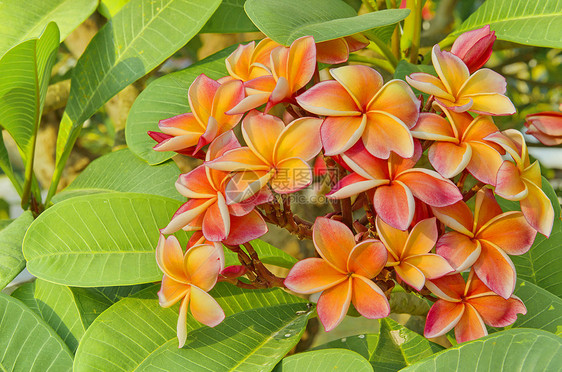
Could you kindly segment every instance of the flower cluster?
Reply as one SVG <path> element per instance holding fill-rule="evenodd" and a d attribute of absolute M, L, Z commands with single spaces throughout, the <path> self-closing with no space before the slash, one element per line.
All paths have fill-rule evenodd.
<path fill-rule="evenodd" d="M 517 130 L 498 131 L 492 116 L 513 114 L 516 110 L 506 94 L 506 79 L 490 69 L 481 68 L 490 56 L 495 36 L 488 27 L 461 35 L 450 52 L 433 47 L 432 60 L 436 74 L 413 73 L 405 79 L 385 82 L 379 73 L 368 66 L 350 65 L 329 69 L 328 79 L 321 81 L 317 63 L 345 63 L 350 52 L 362 48 L 369 42 L 362 34 L 317 44 L 312 37 L 301 37 L 287 47 L 268 39 L 239 46 L 226 60 L 228 75 L 216 81 L 201 74 L 189 88 L 188 97 L 192 112 L 160 121 L 160 132 L 148 133 L 158 142 L 155 151 L 172 151 L 202 159 L 203 163 L 176 181 L 177 190 L 187 199 L 162 230 L 156 258 L 164 274 L 160 296 L 162 307 L 181 301 L 178 331 L 181 346 L 185 341 L 185 322 L 188 306 L 195 319 L 211 327 L 221 322 L 225 315 L 208 293 L 219 279 L 247 288 L 282 286 L 302 295 L 321 292 L 317 308 L 320 320 L 328 331 L 338 325 L 351 306 L 367 318 L 385 318 L 390 312 L 388 297 L 395 283 L 435 301 L 427 317 L 425 336 L 434 338 L 454 328 L 459 343 L 486 335 L 486 326 L 506 326 L 527 309 L 513 293 L 517 276 L 510 255 L 521 255 L 529 250 L 537 232 L 549 237 L 554 217 L 552 203 L 542 190 L 539 164 L 530 162 L 524 138 Z M 284 280 L 273 275 L 260 261 L 250 242 L 268 232 L 267 222 L 277 225 L 302 238 L 311 238 L 319 256 L 298 261 Z M 332 189 L 326 194 L 335 210 L 311 223 L 293 214 L 289 195 L 305 188 L 321 175 L 326 176 Z M 193 232 L 185 254 L 172 234 L 180 230 Z M 224 269 L 224 248 L 237 252 L 241 265 Z M 520 202 L 521 211 L 502 211 L 497 197 Z M 425 104 L 414 94 L 411 86 L 428 95 Z M 544 121 L 532 121 L 533 130 L 541 130 Z M 240 125 L 242 146 L 232 130 Z M 320 171 L 310 169 L 313 160 Z"/>

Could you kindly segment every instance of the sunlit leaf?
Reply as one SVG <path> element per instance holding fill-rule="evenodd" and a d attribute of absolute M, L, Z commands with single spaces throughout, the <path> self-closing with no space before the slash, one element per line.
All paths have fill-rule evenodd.
<path fill-rule="evenodd" d="M 31 212 L 27 211 L 0 231 L 0 289 L 2 289 L 14 279 L 21 271 L 25 266 L 25 260 L 22 251 L 22 243 L 26 232 L 28 228 L 33 221 L 33 217 Z"/>
<path fill-rule="evenodd" d="M 373 368 L 366 359 L 359 354 L 350 350 L 334 349 L 311 351 L 297 354 L 284 358 L 273 370 L 273 372 L 289 372 L 312 371 L 316 371 L 320 372 L 332 370 L 336 370 L 339 372 L 366 372 L 373 371 Z"/>

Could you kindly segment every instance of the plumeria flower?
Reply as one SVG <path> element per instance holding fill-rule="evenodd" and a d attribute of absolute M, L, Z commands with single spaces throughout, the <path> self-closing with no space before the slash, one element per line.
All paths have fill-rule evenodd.
<path fill-rule="evenodd" d="M 321 128 L 321 136 L 325 154 L 329 156 L 340 154 L 348 150 L 361 139 L 368 151 L 376 157 L 387 159 L 391 150 L 403 157 L 411 157 L 414 150 L 413 140 L 409 130 L 416 122 L 419 114 L 420 102 L 405 82 L 400 80 L 392 80 L 383 85 L 383 80 L 380 74 L 373 69 L 365 66 L 354 65 L 336 68 L 329 71 L 335 80 L 323 81 L 296 98 L 298 103 L 307 111 L 326 117 Z"/>
<path fill-rule="evenodd" d="M 318 62 L 329 64 L 337 64 L 346 62 L 349 57 L 349 53 L 357 51 L 362 49 L 369 45 L 369 40 L 360 33 L 357 34 L 327 41 L 316 43 L 316 57 Z"/>
<path fill-rule="evenodd" d="M 438 236 L 436 221 L 435 217 L 419 221 L 414 227 L 410 233 L 396 229 L 385 223 L 379 218 L 376 219 L 376 227 L 378 235 L 388 251 L 388 261 L 386 265 L 394 267 L 398 278 L 407 284 L 419 291 L 423 288 L 427 279 L 435 279 L 455 271 L 444 258 L 436 254 L 429 253 L 436 243 Z"/>
<path fill-rule="evenodd" d="M 411 130 L 413 137 L 423 139 L 436 141 L 430 146 L 428 156 L 431 164 L 444 178 L 452 178 L 458 174 L 466 168 L 475 178 L 487 184 L 495 185 L 497 172 L 503 161 L 500 152 L 504 151 L 496 144 L 483 138 L 498 131 L 491 117 L 480 115 L 474 118 L 468 113 L 458 113 L 449 110 L 436 102 L 435 106 L 445 113 L 446 118 L 433 113 L 421 113 L 418 122 Z"/>
<path fill-rule="evenodd" d="M 219 274 L 224 269 L 224 253 L 222 247 L 219 243 L 211 244 L 199 244 L 188 249 L 184 254 L 178 241 L 173 235 L 166 238 L 160 235 L 156 253 L 157 264 L 164 273 L 161 288 L 158 294 L 161 306 L 167 308 L 181 300 L 177 329 L 177 335 L 180 348 L 184 346 L 187 335 L 187 327 L 186 323 L 188 310 L 197 321 L 208 326 L 213 327 L 221 323 L 226 316 L 220 306 L 208 293 L 215 285 Z"/>
<path fill-rule="evenodd" d="M 533 114 L 527 115 L 525 125 L 527 128 L 527 133 L 533 136 L 546 146 L 553 146 L 562 144 L 562 112 L 548 111 L 540 112 Z M 560 107 L 562 110 L 562 103 Z"/>
<path fill-rule="evenodd" d="M 456 39 L 450 52 L 459 57 L 468 67 L 470 74 L 481 68 L 489 59 L 492 53 L 494 43 L 496 39 L 495 32 L 490 30 L 490 25 L 487 25 L 481 28 L 469 31 L 462 34 Z"/>
<path fill-rule="evenodd" d="M 318 154 L 321 148 L 319 130 L 322 120 L 317 118 L 300 118 L 285 126 L 282 120 L 272 115 L 264 114 L 254 110 L 245 117 L 242 124 L 242 134 L 248 147 L 241 147 L 225 152 L 223 156 L 206 163 L 207 167 L 217 170 L 238 173 L 234 174 L 226 187 L 228 204 L 239 203 L 265 187 L 268 183 L 275 192 L 283 194 L 297 191 L 309 185 L 312 181 L 312 172 L 307 162 Z"/>
<path fill-rule="evenodd" d="M 324 326 L 326 331 L 330 331 L 338 325 L 346 314 L 351 303 L 362 316 L 372 319 L 382 318 L 389 315 L 390 307 L 386 297 L 382 290 L 372 281 L 382 270 L 387 260 L 387 253 L 383 244 L 377 240 L 366 240 L 356 244 L 352 232 L 343 223 L 322 217 L 318 217 L 313 227 L 313 240 L 315 248 L 321 258 L 310 258 L 297 262 L 291 270 L 284 282 L 287 288 L 297 293 L 310 294 L 323 291 L 318 300 L 317 309 L 320 320 Z"/>
<path fill-rule="evenodd" d="M 452 111 L 458 112 L 471 111 L 477 113 L 491 115 L 510 115 L 516 112 L 515 108 L 509 98 L 504 95 L 506 91 L 506 81 L 504 77 L 490 69 L 481 69 L 470 75 L 469 70 L 463 61 L 455 55 L 449 52 L 440 50 L 439 46 L 435 45 L 432 52 L 432 62 L 439 77 L 426 73 L 414 73 L 406 77 L 407 82 L 416 89 L 434 96 L 437 101 Z"/>
<path fill-rule="evenodd" d="M 228 114 L 241 114 L 267 103 L 265 110 L 267 112 L 270 108 L 279 103 L 286 101 L 290 101 L 298 90 L 304 87 L 311 79 L 314 73 L 316 66 L 316 50 L 313 37 L 307 36 L 298 39 L 293 42 L 290 47 L 279 47 L 271 49 L 270 56 L 270 74 L 257 77 L 244 83 L 246 93 L 247 97 L 229 111 Z"/>
<path fill-rule="evenodd" d="M 503 162 L 498 171 L 495 192 L 498 195 L 509 200 L 519 201 L 521 209 L 528 223 L 535 229 L 547 237 L 551 234 L 554 218 L 554 210 L 551 202 L 542 189 L 542 180 L 538 160 L 531 164 L 530 163 L 527 147 L 523 135 L 517 130 L 509 129 L 503 132 L 492 134 L 486 137 L 487 140 L 497 143 L 505 149 L 511 156 L 515 163 L 507 160 Z"/>
<path fill-rule="evenodd" d="M 354 172 L 341 179 L 327 196 L 331 198 L 341 199 L 367 192 L 376 212 L 381 219 L 393 227 L 402 230 L 406 230 L 413 220 L 415 209 L 415 197 L 432 206 L 443 206 L 450 205 L 462 199 L 462 195 L 456 185 L 436 172 L 421 168 L 413 168 L 421 155 L 421 146 L 416 142 L 416 150 L 413 157 L 405 159 L 393 153 L 388 160 L 379 159 L 370 154 L 360 142 L 341 156 L 343 160 Z"/>
<path fill-rule="evenodd" d="M 267 75 L 271 75 L 271 60 L 270 56 L 273 49 L 278 48 L 283 46 L 268 38 L 259 41 L 257 47 L 254 41 L 244 45 L 239 45 L 235 51 L 227 57 L 225 61 L 227 70 L 231 78 L 240 80 L 244 82 Z"/>
<path fill-rule="evenodd" d="M 474 340 L 487 335 L 486 325 L 493 327 L 503 327 L 513 324 L 517 318 L 517 314 L 526 314 L 527 310 L 522 301 L 517 297 L 513 295 L 506 299 L 494 294 L 471 270 L 466 284 L 461 274 L 448 275 L 435 280 L 427 281 L 426 286 L 439 298 L 430 309 L 427 316 L 424 334 L 426 338 L 434 338 L 445 334 L 455 327 L 455 338 L 458 343 Z"/>
<path fill-rule="evenodd" d="M 245 97 L 243 83 L 237 80 L 228 82 L 222 84 L 209 78 L 202 73 L 191 85 L 188 92 L 188 100 L 192 112 L 159 121 L 159 128 L 164 133 L 148 132 L 152 138 L 159 142 L 153 149 L 157 151 L 172 151 L 195 154 L 202 147 L 208 144 L 217 137 L 233 128 L 240 120 L 243 115 L 228 115 L 224 113 L 231 109 Z"/>
<path fill-rule="evenodd" d="M 462 201 L 450 206 L 433 209 L 435 216 L 446 225 L 454 230 L 444 234 L 437 243 L 436 252 L 445 258 L 459 273 L 472 267 L 480 279 L 492 290 L 499 295 L 507 299 L 512 294 L 515 287 L 516 277 L 515 267 L 507 254 L 514 255 L 521 255 L 528 251 L 533 244 L 536 232 L 526 221 L 522 213 L 518 211 L 514 211 L 503 213 L 495 199 L 491 190 L 486 188 L 479 191 L 476 196 L 474 216 L 466 204 Z"/>
<path fill-rule="evenodd" d="M 182 229 L 188 231 L 201 231 L 206 239 L 213 242 L 222 241 L 228 244 L 240 244 L 256 238 L 267 232 L 267 225 L 259 213 L 254 210 L 255 205 L 268 201 L 269 195 L 259 195 L 245 203 L 239 204 L 227 205 L 225 197 L 225 187 L 229 177 L 229 173 L 207 168 L 204 164 L 187 173 L 180 175 L 175 185 L 180 194 L 190 199 L 175 212 L 170 223 L 160 231 L 164 234 L 170 234 Z M 209 147 L 207 154 L 208 161 L 220 156 L 229 150 L 241 147 L 231 131 L 215 139 Z"/>

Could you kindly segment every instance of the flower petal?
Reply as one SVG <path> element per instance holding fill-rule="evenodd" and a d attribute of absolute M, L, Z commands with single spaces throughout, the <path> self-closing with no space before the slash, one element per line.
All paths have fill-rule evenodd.
<path fill-rule="evenodd" d="M 175 184 L 176 188 L 180 194 L 188 198 L 211 198 L 216 196 L 216 191 L 209 182 L 206 173 L 205 166 L 202 165 L 197 167 L 188 173 L 185 174 L 181 174 Z"/>
<path fill-rule="evenodd" d="M 513 293 L 516 281 L 516 275 L 515 268 L 512 261 L 503 250 L 488 241 L 481 240 L 482 251 L 479 258 L 474 264 L 473 268 L 476 274 L 480 279 L 488 288 L 504 298 L 509 298 Z"/>
<path fill-rule="evenodd" d="M 233 80 L 220 85 L 220 86 L 217 90 L 213 101 L 211 114 L 219 124 L 220 129 L 219 134 L 231 129 L 239 122 L 243 115 L 229 115 L 224 114 L 231 109 L 241 101 L 245 96 L 244 84 L 239 80 Z"/>
<path fill-rule="evenodd" d="M 236 171 L 252 170 L 259 171 L 269 170 L 271 166 L 265 162 L 251 149 L 247 147 L 241 147 L 226 152 L 224 155 L 214 160 L 205 163 L 205 166 L 214 169 L 227 172 Z"/>
<path fill-rule="evenodd" d="M 412 265 L 422 272 L 426 279 L 435 279 L 451 273 L 455 271 L 451 265 L 442 257 L 436 254 L 420 254 L 422 255 L 410 256 L 405 259 L 405 263 Z"/>
<path fill-rule="evenodd" d="M 326 290 L 321 294 L 317 304 L 317 310 L 319 318 L 324 327 L 327 332 L 333 329 L 341 322 L 348 311 L 352 296 L 352 280 L 350 279 Z"/>
<path fill-rule="evenodd" d="M 277 139 L 274 150 L 274 162 L 277 163 L 283 160 L 291 158 L 300 158 L 306 161 L 310 160 L 320 152 L 322 145 L 320 138 L 320 130 L 323 120 L 318 118 L 308 118 L 306 117 L 295 120 L 286 127 Z"/>
<path fill-rule="evenodd" d="M 323 147 L 324 147 L 325 155 L 331 156 L 340 154 L 350 149 L 353 145 L 359 141 L 365 130 L 367 121 L 367 115 L 362 115 L 360 116 L 342 116 L 328 117 L 324 120 L 320 129 L 320 133 Z"/>
<path fill-rule="evenodd" d="M 206 211 L 209 206 L 213 204 L 216 200 L 216 198 L 210 198 L 208 199 L 190 199 L 179 208 L 172 217 L 170 222 L 164 229 L 160 229 L 162 234 L 171 234 L 181 229 L 187 225 L 198 217 Z"/>
<path fill-rule="evenodd" d="M 225 317 L 224 311 L 222 309 L 215 299 L 203 290 L 195 286 L 191 286 L 191 296 L 190 309 L 193 316 L 197 321 L 210 327 L 214 327 L 223 321 Z"/>
<path fill-rule="evenodd" d="M 382 291 L 374 282 L 363 277 L 354 275 L 352 278 L 352 302 L 357 311 L 366 318 L 371 319 L 376 319 L 383 318 L 389 315 L 390 311 L 390 306 L 386 297 Z"/>
<path fill-rule="evenodd" d="M 441 336 L 445 334 L 457 325 L 464 312 L 465 304 L 450 302 L 441 299 L 433 304 L 428 313 L 425 325 L 424 334 L 425 338 L 433 338 Z"/>
<path fill-rule="evenodd" d="M 211 114 L 214 97 L 221 84 L 203 74 L 200 74 L 193 82 L 190 86 L 188 92 L 188 98 L 191 111 L 200 123 L 207 123 Z"/>
<path fill-rule="evenodd" d="M 432 50 L 432 62 L 439 77 L 449 93 L 456 97 L 464 83 L 469 77 L 469 73 L 468 69 L 462 60 L 450 52 L 441 51 L 439 45 L 435 45 Z"/>
<path fill-rule="evenodd" d="M 370 102 L 373 98 L 376 92 L 380 90 L 383 85 L 383 80 L 381 75 L 375 70 L 369 67 L 360 65 L 350 65 L 332 69 L 329 71 L 333 77 L 347 90 L 349 94 L 354 100 L 358 107 L 364 112 Z"/>
<path fill-rule="evenodd" d="M 242 133 L 248 147 L 259 157 L 268 164 L 273 164 L 273 154 L 276 141 L 284 130 L 285 126 L 282 120 L 274 116 L 266 114 L 262 114 L 257 111 L 253 111 L 244 118 L 242 125 Z"/>
<path fill-rule="evenodd" d="M 411 231 L 405 244 L 402 258 L 415 255 L 427 254 L 435 245 L 438 237 L 438 234 L 436 222 L 436 217 L 422 220 L 415 225 Z"/>
<path fill-rule="evenodd" d="M 414 127 L 410 129 L 413 137 L 415 138 L 439 141 L 456 142 L 457 140 L 456 136 L 450 123 L 444 118 L 434 113 L 420 113 L 419 118 Z"/>
<path fill-rule="evenodd" d="M 465 143 L 457 144 L 446 142 L 437 142 L 430 146 L 428 156 L 431 164 L 444 178 L 451 178 L 457 175 L 466 168 L 470 161 L 472 156 L 472 147 Z"/>
<path fill-rule="evenodd" d="M 342 38 L 337 38 L 339 39 L 335 39 L 317 43 L 316 44 L 317 61 L 322 63 L 329 64 L 337 64 L 347 62 L 349 53 L 348 43 Z"/>
<path fill-rule="evenodd" d="M 520 201 L 521 210 L 527 221 L 532 227 L 545 236 L 549 237 L 552 230 L 554 218 L 554 210 L 551 202 L 544 192 L 544 191 L 534 184 L 530 183 L 526 183 L 528 189 L 528 193 L 527 197 Z"/>
<path fill-rule="evenodd" d="M 186 282 L 189 280 L 183 268 L 183 251 L 177 238 L 172 235 L 166 238 L 161 233 L 159 239 L 156 249 L 156 260 L 159 267 L 164 273 L 165 275 L 170 277 L 179 282 Z"/>
<path fill-rule="evenodd" d="M 477 71 L 467 79 L 458 96 L 477 95 L 484 93 L 494 93 L 505 94 L 507 84 L 505 77 L 494 71 L 488 68 L 484 68 Z"/>
<path fill-rule="evenodd" d="M 527 197 L 529 191 L 526 184 L 522 181 L 520 172 L 514 163 L 505 160 L 500 167 L 497 174 L 495 193 L 504 198 L 510 200 L 521 200 Z"/>
<path fill-rule="evenodd" d="M 383 111 L 391 114 L 399 119 L 409 128 L 414 126 L 419 116 L 420 102 L 411 89 L 404 81 L 395 79 L 388 82 L 380 89 L 368 105 L 368 111 Z"/>
<path fill-rule="evenodd" d="M 536 232 L 527 222 L 521 212 L 515 211 L 504 213 L 490 220 L 477 234 L 477 238 L 486 240 L 501 248 L 502 250 L 511 255 L 520 255 L 526 253 L 530 248 L 535 240 Z"/>
<path fill-rule="evenodd" d="M 190 298 L 191 286 L 190 287 L 190 292 L 185 296 L 180 305 L 177 326 L 177 335 L 179 343 L 179 348 L 183 347 L 185 344 L 187 336 L 187 326 L 186 322 L 187 318 L 188 306 Z"/>
<path fill-rule="evenodd" d="M 315 85 L 304 93 L 296 97 L 298 104 L 307 111 L 318 115 L 329 116 L 353 116 L 360 115 L 361 111 L 353 99 L 341 84 L 336 81 L 328 80 Z"/>
<path fill-rule="evenodd" d="M 479 241 L 468 237 L 455 231 L 453 231 L 445 234 L 438 239 L 436 250 L 437 254 L 445 258 L 458 273 L 466 270 L 474 264 L 480 255 L 481 251 L 481 245 Z"/>
<path fill-rule="evenodd" d="M 185 283 L 181 283 L 171 278 L 166 275 L 163 276 L 160 292 L 158 292 L 159 302 L 160 306 L 165 308 L 170 307 L 189 294 L 190 285 Z"/>
<path fill-rule="evenodd" d="M 307 162 L 299 158 L 289 158 L 280 162 L 276 166 L 276 170 L 275 175 L 271 178 L 270 183 L 273 190 L 274 191 L 281 194 L 292 193 L 302 189 L 306 187 L 312 183 L 312 171 Z"/>
<path fill-rule="evenodd" d="M 481 114 L 488 115 L 495 115 L 502 116 L 515 114 L 516 110 L 509 98 L 502 94 L 496 93 L 491 93 L 487 94 L 481 93 L 476 95 L 464 96 L 472 100 L 472 104 L 470 111 Z"/>
<path fill-rule="evenodd" d="M 309 294 L 322 291 L 332 287 L 346 280 L 347 275 L 334 269 L 334 267 L 321 258 L 307 258 L 296 263 L 289 273 L 284 282 L 285 286 L 292 291 L 303 294 Z"/>
<path fill-rule="evenodd" d="M 410 286 L 420 291 L 424 286 L 426 279 L 423 273 L 419 269 L 412 265 L 407 262 L 403 262 L 399 265 L 394 267 L 397 275 L 401 280 Z"/>
<path fill-rule="evenodd" d="M 231 226 L 229 235 L 223 242 L 230 245 L 237 245 L 245 243 L 258 238 L 262 236 L 268 232 L 268 227 L 264 220 L 258 212 L 254 210 L 247 214 L 242 216 L 231 216 L 230 219 Z"/>
<path fill-rule="evenodd" d="M 408 84 L 417 89 L 423 92 L 452 101 L 455 99 L 447 90 L 440 79 L 430 74 L 426 73 L 413 73 L 405 77 Z"/>
<path fill-rule="evenodd" d="M 466 284 L 463 278 L 460 274 L 453 274 L 451 275 L 447 275 L 440 278 L 435 279 L 426 281 L 426 285 L 429 290 L 438 297 L 447 301 L 455 302 L 456 301 L 460 301 L 462 296 L 464 295 Z"/>
<path fill-rule="evenodd" d="M 190 276 L 191 283 L 205 291 L 208 291 L 213 288 L 216 283 L 219 274 L 224 267 L 224 253 L 222 247 L 218 242 L 214 244 L 203 244 L 195 245 L 188 250 L 184 259 L 184 266 L 186 271 Z"/>
<path fill-rule="evenodd" d="M 484 225 L 488 224 L 489 221 L 502 214 L 503 212 L 496 200 L 494 194 L 492 190 L 488 188 L 481 188 L 477 193 L 475 199 L 474 212 L 474 216 L 475 222 L 473 231 L 477 233 L 481 230 Z"/>
<path fill-rule="evenodd" d="M 313 228 L 313 241 L 316 249 L 320 256 L 342 272 L 346 272 L 348 257 L 352 250 L 355 246 L 355 242 L 353 234 L 347 226 L 341 222 L 322 217 L 316 219 Z"/>
<path fill-rule="evenodd" d="M 462 199 L 462 195 L 454 183 L 449 180 L 442 177 L 436 172 L 420 168 L 402 171 L 396 179 L 402 182 L 410 189 L 414 196 L 430 206 L 442 207 L 456 203 Z"/>
<path fill-rule="evenodd" d="M 472 150 L 472 157 L 466 168 L 474 177 L 480 181 L 493 186 L 496 184 L 497 174 L 501 165 L 503 160 L 499 152 L 498 152 L 492 147 L 487 144 L 480 142 L 473 141 L 469 143 Z"/>
<path fill-rule="evenodd" d="M 226 202 L 226 201 L 222 193 L 217 193 L 217 201 L 208 207 L 208 208 L 203 219 L 202 230 L 203 234 L 207 240 L 216 242 L 224 240 L 229 235 L 230 229 L 230 216 Z"/>
<path fill-rule="evenodd" d="M 389 172 L 388 161 L 374 157 L 371 153 L 367 151 L 363 143 L 359 141 L 341 156 L 347 166 L 366 179 L 385 180 L 389 180 Z"/>
<path fill-rule="evenodd" d="M 443 207 L 431 207 L 433 213 L 439 220 L 452 229 L 470 237 L 473 237 L 473 215 L 471 209 L 462 201 L 460 201 L 451 205 Z"/>
<path fill-rule="evenodd" d="M 356 173 L 352 173 L 347 175 L 338 182 L 326 196 L 337 199 L 345 198 L 360 194 L 360 193 L 377 187 L 388 183 L 388 180 L 375 180 L 367 179 L 361 176 Z"/>
<path fill-rule="evenodd" d="M 382 220 L 395 228 L 402 230 L 406 230 L 411 223 L 414 213 L 415 207 L 414 198 L 409 188 L 399 181 L 395 181 L 390 185 L 380 186 L 376 189 L 373 202 L 375 210 Z"/>
<path fill-rule="evenodd" d="M 355 246 L 349 256 L 347 263 L 347 272 L 353 273 L 364 277 L 368 279 L 371 279 L 378 275 L 385 265 L 387 261 L 387 252 L 385 246 L 379 240 L 365 240 Z"/>
<path fill-rule="evenodd" d="M 261 189 L 262 191 L 273 175 L 273 172 L 261 171 L 250 171 L 237 172 L 231 177 L 225 187 L 225 197 L 228 205 L 231 205 L 243 202 L 256 195 Z"/>
<path fill-rule="evenodd" d="M 480 315 L 483 321 L 488 325 L 494 327 L 504 327 L 513 324 L 517 318 L 517 314 L 526 314 L 527 312 L 526 307 L 520 299 L 514 296 L 510 297 L 508 300 L 496 295 L 491 295 L 468 299 L 467 301 Z"/>
<path fill-rule="evenodd" d="M 460 343 L 474 340 L 487 335 L 488 333 L 484 323 L 481 317 L 477 311 L 469 304 L 465 304 L 465 310 L 461 318 L 458 322 L 455 328 L 455 337 L 457 342 Z"/>
<path fill-rule="evenodd" d="M 394 260 L 397 261 L 403 256 L 403 251 L 407 240 L 409 235 L 407 231 L 403 231 L 399 229 L 393 227 L 386 223 L 378 216 L 377 216 L 375 224 L 376 225 L 376 229 L 380 239 L 393 257 Z"/>
<path fill-rule="evenodd" d="M 382 111 L 370 111 L 367 115 L 367 121 L 362 138 L 366 149 L 373 155 L 378 158 L 387 159 L 390 155 L 390 150 L 404 158 L 410 158 L 414 153 L 414 145 L 412 136 L 407 126 L 397 117 L 389 113 Z"/>

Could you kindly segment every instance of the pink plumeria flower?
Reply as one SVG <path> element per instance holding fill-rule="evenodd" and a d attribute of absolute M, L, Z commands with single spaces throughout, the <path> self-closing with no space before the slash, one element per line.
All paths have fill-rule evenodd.
<path fill-rule="evenodd" d="M 316 221 L 313 228 L 313 240 L 315 248 L 321 258 L 308 258 L 296 263 L 285 280 L 286 287 L 295 292 L 303 294 L 310 294 L 322 291 L 318 301 L 317 310 L 320 320 L 324 326 L 326 331 L 330 331 L 342 321 L 352 303 L 358 312 L 365 317 L 372 319 L 383 318 L 389 315 L 390 307 L 387 298 L 380 288 L 372 281 L 384 267 L 387 260 L 387 253 L 383 244 L 377 240 L 366 240 L 359 243 L 355 242 L 353 234 L 343 223 L 319 216 Z"/>
<path fill-rule="evenodd" d="M 331 198 L 341 199 L 367 192 L 379 217 L 393 227 L 402 230 L 406 230 L 413 220 L 415 211 L 415 197 L 432 206 L 444 206 L 453 204 L 462 199 L 462 195 L 456 185 L 436 172 L 421 168 L 413 168 L 421 155 L 421 146 L 416 142 L 414 157 L 404 159 L 393 153 L 388 160 L 378 159 L 372 155 L 359 143 L 342 155 L 343 160 L 354 172 L 341 179 L 327 196 Z"/>
<path fill-rule="evenodd" d="M 553 146 L 562 144 L 562 112 L 548 111 L 540 112 L 533 114 L 527 115 L 525 125 L 527 128 L 527 134 L 532 135 L 545 145 L 549 146 Z"/>
<path fill-rule="evenodd" d="M 392 80 L 383 85 L 383 80 L 380 74 L 373 69 L 365 66 L 354 65 L 336 68 L 329 71 L 335 80 L 323 81 L 296 98 L 298 103 L 307 111 L 326 117 L 321 128 L 321 136 L 325 154 L 329 156 L 340 154 L 348 150 L 361 139 L 368 151 L 375 156 L 387 159 L 392 151 L 404 157 L 411 157 L 414 150 L 413 140 L 409 130 L 416 122 L 419 114 L 420 102 L 406 83 L 400 80 Z"/>
<path fill-rule="evenodd" d="M 451 265 L 459 272 L 465 271 L 471 267 L 486 286 L 502 297 L 507 298 L 513 293 L 516 281 L 516 273 L 514 265 L 508 255 L 520 255 L 526 253 L 532 245 L 536 236 L 536 232 L 526 221 L 522 213 L 518 211 L 502 212 L 490 189 L 480 189 L 476 196 L 474 215 L 466 204 L 462 201 L 450 206 L 438 208 L 432 208 L 436 217 L 446 225 L 455 231 L 446 232 L 440 239 L 437 244 L 436 252 L 448 260 Z"/>
<path fill-rule="evenodd" d="M 493 292 L 471 271 L 466 283 L 460 274 L 449 275 L 427 282 L 426 286 L 439 298 L 430 309 L 427 316 L 424 334 L 426 338 L 434 338 L 445 334 L 455 327 L 455 338 L 458 343 L 474 340 L 487 335 L 486 325 L 494 327 L 504 327 L 514 323 L 517 318 L 517 314 L 526 314 L 527 310 L 522 301 L 513 295 L 506 300 Z"/>
<path fill-rule="evenodd" d="M 406 77 L 407 82 L 416 89 L 434 96 L 436 101 L 451 110 L 457 112 L 471 111 L 476 113 L 488 115 L 511 115 L 516 112 L 515 108 L 509 98 L 505 96 L 506 88 L 506 81 L 504 77 L 490 69 L 481 69 L 470 75 L 468 68 L 460 58 L 449 52 L 440 50 L 439 46 L 435 45 L 432 52 L 432 62 L 439 77 L 426 73 L 414 73 Z"/>
<path fill-rule="evenodd" d="M 337 64 L 347 62 L 349 57 L 349 53 L 357 51 L 362 49 L 369 45 L 369 40 L 360 33 L 353 35 L 344 37 L 326 41 L 317 43 L 316 44 L 317 61 L 322 63 L 331 64 Z"/>
<path fill-rule="evenodd" d="M 225 318 L 225 314 L 218 303 L 207 293 L 215 286 L 219 273 L 224 269 L 224 253 L 222 247 L 219 243 L 211 244 L 199 244 L 188 249 L 184 254 L 178 241 L 174 236 L 165 237 L 161 234 L 156 251 L 156 259 L 159 267 L 164 272 L 161 289 L 158 293 L 161 307 L 170 307 L 181 300 L 177 329 L 177 335 L 180 349 L 185 344 L 187 333 L 187 313 L 190 312 L 197 321 L 210 327 L 218 325 Z"/>
<path fill-rule="evenodd" d="M 495 31 L 490 31 L 490 25 L 487 25 L 481 28 L 469 31 L 462 34 L 456 39 L 450 52 L 459 57 L 468 67 L 470 74 L 481 68 L 489 59 L 492 53 L 494 41 L 496 40 Z"/>

